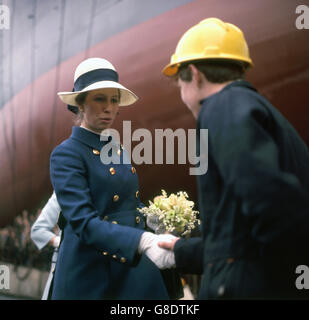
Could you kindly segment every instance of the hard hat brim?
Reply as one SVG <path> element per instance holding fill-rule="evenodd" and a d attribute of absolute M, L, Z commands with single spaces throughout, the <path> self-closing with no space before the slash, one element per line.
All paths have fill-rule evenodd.
<path fill-rule="evenodd" d="M 175 63 L 171 63 L 165 66 L 162 70 L 162 72 L 165 76 L 170 77 L 176 76 L 178 72 L 180 66 L 185 63 L 187 64 L 190 63 L 205 61 L 218 61 L 223 60 L 221 61 L 240 62 L 247 64 L 247 68 L 251 68 L 254 66 L 252 60 L 250 59 L 246 59 L 240 58 L 238 59 L 233 56 L 233 57 L 224 56 L 220 57 L 216 56 L 210 57 L 212 56 L 208 57 L 205 57 L 197 59 L 190 59 Z"/>

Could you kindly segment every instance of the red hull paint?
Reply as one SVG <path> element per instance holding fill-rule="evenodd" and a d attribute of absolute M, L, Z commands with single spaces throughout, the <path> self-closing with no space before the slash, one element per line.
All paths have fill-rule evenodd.
<path fill-rule="evenodd" d="M 296 15 L 295 8 L 303 1 L 262 0 L 258 1 L 236 0 L 231 1 L 199 0 L 172 10 L 116 35 L 90 48 L 88 55 L 108 58 L 116 67 L 120 75 L 120 81 L 135 92 L 141 98 L 134 106 L 122 109 L 115 126 L 122 133 L 122 120 L 132 120 L 132 131 L 138 128 L 147 128 L 153 132 L 155 128 L 195 128 L 194 119 L 181 101 L 177 90 L 170 81 L 161 74 L 162 68 L 167 64 L 179 38 L 185 30 L 202 19 L 214 16 L 238 25 L 245 33 L 255 67 L 248 75 L 248 79 L 289 119 L 309 146 L 308 112 L 309 100 L 308 90 L 309 86 L 309 30 L 298 30 L 295 26 Z M 7 224 L 23 209 L 32 210 L 42 204 L 52 190 L 49 177 L 49 156 L 53 148 L 71 134 L 72 116 L 56 96 L 57 91 L 71 90 L 74 70 L 78 63 L 84 59 L 85 52 L 81 52 L 40 77 L 31 85 L 25 88 L 9 101 L 1 111 L 2 124 L 5 134 L 0 137 L 0 165 L 1 169 L 0 178 L 1 187 L 0 202 L 1 213 L 0 226 Z M 189 165 L 136 165 L 140 179 L 142 200 L 149 199 L 162 188 L 172 191 L 187 190 L 192 198 L 196 199 L 195 177 L 188 175 Z M 55 87 L 55 76 L 59 73 L 59 82 Z"/>

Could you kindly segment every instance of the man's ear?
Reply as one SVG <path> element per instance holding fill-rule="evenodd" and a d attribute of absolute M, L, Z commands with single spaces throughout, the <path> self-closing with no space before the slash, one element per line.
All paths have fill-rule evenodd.
<path fill-rule="evenodd" d="M 202 87 L 201 86 L 203 82 L 203 76 L 201 72 L 197 69 L 195 65 L 191 64 L 189 64 L 189 66 L 191 73 L 192 77 L 192 81 L 194 81 L 198 87 Z"/>

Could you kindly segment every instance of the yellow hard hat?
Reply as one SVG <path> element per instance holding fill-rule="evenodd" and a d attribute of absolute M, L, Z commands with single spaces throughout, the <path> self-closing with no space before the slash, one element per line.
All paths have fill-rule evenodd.
<path fill-rule="evenodd" d="M 232 24 L 223 22 L 222 20 L 215 18 L 209 18 L 201 21 L 201 22 L 187 30 L 181 38 L 178 43 L 174 54 L 172 55 L 170 63 L 162 71 L 165 76 L 173 76 L 177 74 L 179 66 L 183 63 L 196 60 L 209 59 L 225 59 L 245 62 L 249 66 L 253 66 L 249 53 L 248 47 L 242 31 L 239 28 Z"/>

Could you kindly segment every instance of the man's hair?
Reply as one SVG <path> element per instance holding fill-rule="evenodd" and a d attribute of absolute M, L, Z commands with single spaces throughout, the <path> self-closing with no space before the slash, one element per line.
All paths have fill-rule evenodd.
<path fill-rule="evenodd" d="M 230 60 L 224 60 L 215 59 L 211 60 L 201 60 L 188 62 L 181 65 L 178 72 L 176 77 L 181 79 L 183 81 L 189 82 L 192 80 L 192 76 L 189 64 L 195 65 L 198 70 L 203 73 L 205 77 L 209 82 L 214 83 L 222 83 L 239 79 L 244 79 L 246 70 L 248 66 L 244 63 Z"/>

